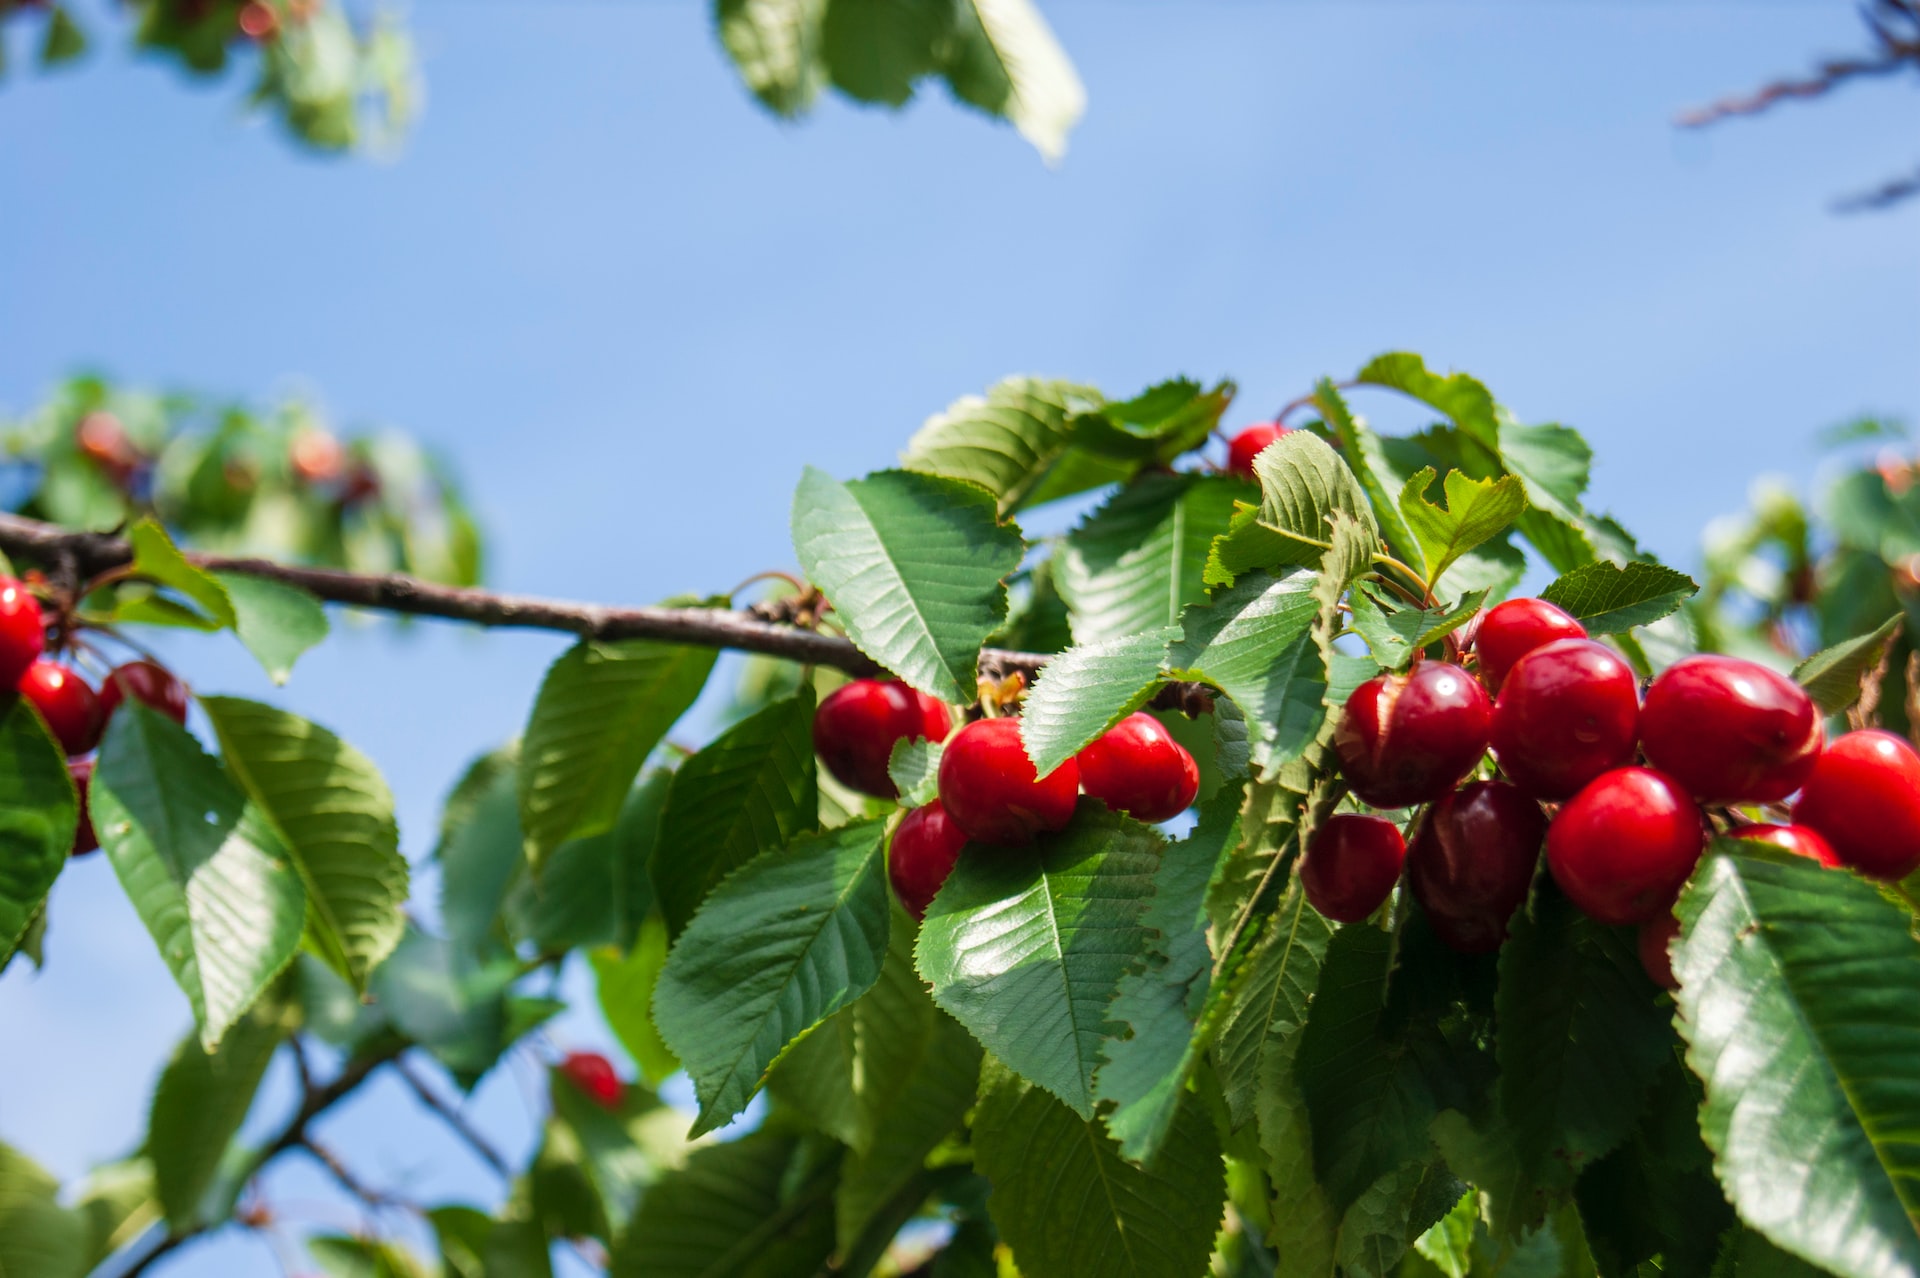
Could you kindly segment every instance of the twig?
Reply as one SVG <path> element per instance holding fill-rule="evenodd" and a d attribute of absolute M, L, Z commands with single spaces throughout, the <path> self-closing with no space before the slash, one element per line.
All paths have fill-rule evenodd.
<path fill-rule="evenodd" d="M 505 1158 L 477 1131 L 459 1111 L 432 1091 L 426 1080 L 420 1076 L 404 1058 L 395 1061 L 395 1070 L 420 1101 L 424 1105 L 443 1120 L 475 1153 L 503 1178 L 511 1176 L 511 1169 Z"/>
<path fill-rule="evenodd" d="M 424 1214 L 421 1208 L 406 1199 L 368 1185 L 357 1176 L 336 1153 L 309 1135 L 303 1135 L 297 1146 L 322 1166 L 341 1187 L 372 1210 L 398 1209 L 417 1214 Z"/>

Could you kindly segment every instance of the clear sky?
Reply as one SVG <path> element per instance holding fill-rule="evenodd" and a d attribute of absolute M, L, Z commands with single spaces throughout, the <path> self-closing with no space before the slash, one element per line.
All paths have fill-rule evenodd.
<path fill-rule="evenodd" d="M 696 0 L 415 0 L 430 89 L 426 115 L 398 163 L 312 159 L 240 114 L 241 84 L 192 85 L 105 42 L 86 67 L 51 79 L 22 76 L 23 48 L 0 95 L 0 408 L 25 409 L 63 372 L 94 365 L 126 380 L 254 397 L 311 385 L 346 422 L 402 424 L 453 454 L 495 539 L 495 585 L 628 603 L 720 588 L 788 560 L 788 499 L 804 462 L 846 477 L 887 464 L 924 416 L 1010 372 L 1071 376 L 1123 396 L 1173 373 L 1238 379 L 1242 423 L 1389 348 L 1475 373 L 1524 418 L 1575 424 L 1596 446 L 1595 496 L 1671 562 L 1692 563 L 1701 527 L 1768 471 L 1811 482 L 1815 430 L 1866 409 L 1920 420 L 1920 202 L 1883 215 L 1834 216 L 1827 203 L 1920 161 L 1920 103 L 1910 82 L 1875 84 L 1698 135 L 1671 129 L 1675 110 L 1862 43 L 1852 5 L 1820 2 L 1292 3 L 1060 0 L 1042 4 L 1087 82 L 1090 108 L 1062 166 L 1050 171 L 1011 130 L 948 104 L 938 89 L 899 115 L 829 102 L 804 125 L 775 123 L 741 91 Z M 51 904 L 50 969 L 0 979 L 0 1135 L 70 1176 L 138 1142 L 151 1080 L 190 1017 L 102 858 L 63 877 Z M 274 694 L 236 646 L 174 645 L 196 687 L 274 697 L 364 747 L 392 780 L 408 852 L 425 852 L 440 798 L 468 755 L 517 731 L 556 637 L 471 634 L 429 625 L 339 634 Z M 394 1087 L 381 1087 L 325 1130 L 373 1175 L 424 1196 L 496 1192 Z M 476 1112 L 510 1146 L 532 1139 L 519 1078 L 503 1070 L 480 1090 Z M 234 1239 L 182 1254 L 165 1275 L 255 1275 L 265 1263 L 258 1242 Z M 276 1187 L 338 1225 L 353 1220 L 311 1172 L 292 1171 Z M 602 1036 L 581 1017 L 555 1032 L 570 1044 Z"/>

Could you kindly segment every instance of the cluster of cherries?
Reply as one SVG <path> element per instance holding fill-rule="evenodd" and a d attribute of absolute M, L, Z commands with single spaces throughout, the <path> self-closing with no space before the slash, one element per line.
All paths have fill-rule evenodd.
<path fill-rule="evenodd" d="M 1018 846 L 1069 824 L 1081 792 L 1139 820 L 1156 824 L 1191 807 L 1200 784 L 1197 763 L 1158 720 L 1145 713 L 1131 714 L 1046 776 L 1039 776 L 1023 745 L 1017 718 L 987 718 L 967 723 L 954 733 L 948 706 L 894 680 L 860 679 L 835 690 L 821 702 L 813 724 L 814 749 L 834 777 L 855 791 L 889 799 L 899 795 L 887 768 L 895 744 L 903 739 L 945 742 L 938 773 L 938 798 L 907 813 L 895 832 L 888 853 L 889 878 L 903 906 L 920 919 L 968 842 Z"/>
<path fill-rule="evenodd" d="M 1363 803 L 1386 810 L 1426 804 L 1409 846 L 1394 821 L 1351 812 L 1330 817 L 1312 837 L 1300 870 L 1309 901 L 1325 916 L 1345 923 L 1367 918 L 1384 903 L 1403 873 L 1440 940 L 1466 954 L 1496 950 L 1528 892 L 1543 841 L 1551 876 L 1577 908 L 1603 924 L 1641 926 L 1641 958 L 1656 981 L 1672 984 L 1666 948 L 1677 927 L 1670 910 L 1714 828 L 1702 805 L 1716 809 L 1730 833 L 1876 878 L 1897 880 L 1920 866 L 1920 757 L 1904 739 L 1881 730 L 1855 731 L 1825 745 L 1822 719 L 1804 688 L 1761 665 L 1717 654 L 1684 658 L 1650 682 L 1643 702 L 1634 672 L 1615 651 L 1590 639 L 1578 621 L 1545 600 L 1516 598 L 1487 611 L 1467 643 L 1479 674 L 1445 661 L 1421 661 L 1410 672 L 1371 679 L 1350 695 L 1333 740 L 1348 787 Z M 1781 805 L 1797 794 L 1790 824 L 1747 824 L 1731 807 Z M 1479 767 L 1490 746 L 1504 778 L 1462 782 Z"/>
<path fill-rule="evenodd" d="M 89 853 L 99 847 L 87 804 L 94 763 L 91 754 L 101 739 L 108 718 L 129 694 L 184 725 L 188 708 L 188 692 L 184 684 L 160 665 L 143 659 L 112 668 L 97 692 L 76 668 L 44 656 L 47 625 L 39 601 L 23 582 L 0 576 L 0 687 L 12 686 L 35 707 L 67 755 L 69 772 L 78 794 L 80 818 L 71 854 Z"/>

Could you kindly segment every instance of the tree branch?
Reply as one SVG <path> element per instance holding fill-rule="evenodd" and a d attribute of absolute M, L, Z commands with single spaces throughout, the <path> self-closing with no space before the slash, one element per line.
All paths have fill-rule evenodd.
<path fill-rule="evenodd" d="M 425 1106 L 444 1121 L 477 1155 L 502 1177 L 511 1177 L 511 1169 L 506 1160 L 468 1121 L 459 1111 L 431 1090 L 427 1082 L 403 1058 L 395 1061 L 396 1072 Z"/>

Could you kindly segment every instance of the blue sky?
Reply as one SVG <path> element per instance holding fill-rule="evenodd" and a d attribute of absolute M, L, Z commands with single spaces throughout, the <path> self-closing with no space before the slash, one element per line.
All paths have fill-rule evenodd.
<path fill-rule="evenodd" d="M 1237 379 L 1242 423 L 1389 348 L 1476 373 L 1524 418 L 1577 425 L 1597 447 L 1596 497 L 1671 561 L 1691 563 L 1706 518 L 1739 506 L 1753 477 L 1775 471 L 1809 483 L 1815 430 L 1865 409 L 1920 419 L 1920 209 L 1839 218 L 1827 202 L 1913 165 L 1920 107 L 1910 84 L 1876 84 L 1699 135 L 1671 129 L 1675 110 L 1861 43 L 1853 7 L 1838 3 L 1129 3 L 1059 0 L 1043 5 L 1086 81 L 1091 106 L 1062 166 L 1049 171 L 1015 134 L 932 93 L 899 115 L 828 102 L 804 125 L 777 124 L 746 99 L 693 0 L 418 0 L 411 10 L 431 85 L 426 115 L 397 164 L 312 159 L 239 114 L 240 83 L 204 86 L 105 46 L 82 70 L 49 79 L 12 74 L 0 96 L 0 408 L 25 409 L 63 372 L 94 365 L 126 380 L 255 397 L 308 385 L 346 422 L 402 424 L 453 454 L 493 535 L 495 585 L 621 602 L 716 589 L 788 561 L 787 502 L 804 462 L 847 476 L 887 464 L 920 419 L 1014 371 L 1073 377 L 1123 395 L 1173 373 Z M 0 979 L 0 1133 L 67 1176 L 136 1142 L 151 1080 L 189 1015 L 99 858 L 63 877 L 52 903 L 49 971 Z M 441 795 L 469 754 L 516 731 L 557 638 L 348 627 L 273 694 L 237 647 L 175 646 L 196 687 L 274 697 L 364 747 L 393 782 L 408 851 L 424 852 Z M 371 1172 L 427 1196 L 494 1191 L 394 1088 L 383 1086 L 326 1130 Z M 532 1138 L 520 1080 L 505 1071 L 482 1088 L 476 1111 L 510 1146 Z M 166 1275 L 258 1274 L 258 1243 L 237 1239 L 182 1255 Z M 320 1200 L 323 1182 L 295 1170 L 284 1192 Z M 558 1031 L 574 1043 L 599 1034 L 584 1017 Z"/>

